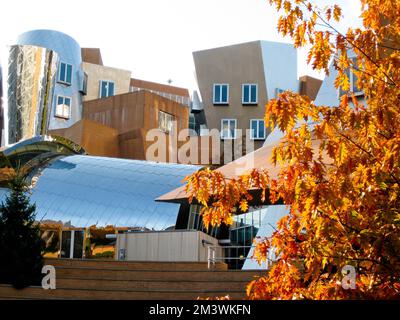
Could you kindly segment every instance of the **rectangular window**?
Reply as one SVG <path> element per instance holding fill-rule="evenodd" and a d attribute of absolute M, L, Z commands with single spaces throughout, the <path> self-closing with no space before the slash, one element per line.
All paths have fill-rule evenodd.
<path fill-rule="evenodd" d="M 362 90 L 357 87 L 357 76 L 353 73 L 355 72 L 350 72 L 350 87 L 352 92 L 356 95 L 361 95 L 363 94 Z M 354 69 L 358 70 L 357 63 L 357 62 L 356 58 L 353 58 L 351 59 L 353 63 Z"/>
<path fill-rule="evenodd" d="M 221 138 L 224 139 L 236 139 L 236 134 L 237 120 L 235 119 L 222 119 L 221 122 Z"/>
<path fill-rule="evenodd" d="M 350 68 L 345 70 L 345 74 L 346 74 L 349 80 L 349 85 L 350 89 L 349 92 L 345 92 L 341 89 L 340 88 L 339 97 L 340 97 L 345 94 L 353 93 L 357 96 L 359 95 L 363 95 L 363 94 L 362 90 L 357 87 L 357 77 L 351 69 Z M 354 69 L 358 70 L 356 58 L 354 57 L 355 58 L 351 58 L 352 64 Z"/>
<path fill-rule="evenodd" d="M 158 120 L 159 124 L 159 129 L 164 132 L 170 134 L 174 133 L 173 132 L 173 129 L 175 117 L 172 115 L 162 111 L 159 111 L 158 116 L 159 116 Z"/>
<path fill-rule="evenodd" d="M 190 133 L 192 135 L 197 135 L 196 128 L 196 120 L 194 115 L 192 114 L 190 114 L 189 117 L 189 130 L 191 130 Z"/>
<path fill-rule="evenodd" d="M 79 91 L 84 95 L 88 94 L 87 93 L 87 89 L 88 77 L 87 73 L 81 70 L 78 70 L 77 75 L 78 75 L 79 83 Z"/>
<path fill-rule="evenodd" d="M 250 121 L 251 139 L 256 140 L 265 139 L 265 134 L 266 136 L 265 129 L 265 123 L 263 119 L 252 119 Z"/>
<path fill-rule="evenodd" d="M 229 104 L 229 85 L 227 84 L 214 84 L 213 89 L 213 104 Z"/>
<path fill-rule="evenodd" d="M 115 84 L 111 81 L 107 81 L 101 80 L 100 83 L 100 98 L 106 98 L 114 95 Z"/>
<path fill-rule="evenodd" d="M 59 82 L 69 85 L 71 85 L 72 81 L 72 65 L 67 63 L 61 62 L 60 65 L 60 67 L 58 81 Z"/>
<path fill-rule="evenodd" d="M 256 84 L 243 84 L 242 87 L 242 104 L 246 105 L 257 104 L 258 104 L 258 85 Z"/>
<path fill-rule="evenodd" d="M 71 102 L 71 98 L 69 97 L 61 96 L 57 96 L 57 102 L 55 116 L 61 118 L 65 119 L 69 119 L 70 118 Z"/>

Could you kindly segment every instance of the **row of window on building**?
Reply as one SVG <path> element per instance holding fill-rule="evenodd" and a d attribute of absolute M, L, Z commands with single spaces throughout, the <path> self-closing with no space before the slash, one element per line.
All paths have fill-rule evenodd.
<path fill-rule="evenodd" d="M 55 113 L 55 116 L 59 118 L 68 119 L 70 118 L 72 100 L 70 96 L 64 96 L 58 95 L 57 97 L 57 101 Z M 115 95 L 114 94 L 114 83 L 109 81 L 100 81 L 100 98 L 104 98 Z"/>
<path fill-rule="evenodd" d="M 258 84 L 252 84 L 242 84 L 242 105 L 258 105 Z M 213 84 L 213 105 L 229 105 L 229 84 Z"/>
<path fill-rule="evenodd" d="M 237 119 L 221 119 L 221 139 L 237 139 Z M 250 119 L 250 139 L 255 140 L 262 140 L 266 138 L 266 132 L 265 121 L 262 119 Z"/>
<path fill-rule="evenodd" d="M 221 119 L 221 139 L 236 139 L 237 135 L 237 119 Z M 263 119 L 250 119 L 250 138 L 254 140 L 262 140 L 266 138 L 266 132 L 265 123 Z M 174 116 L 163 111 L 159 111 L 158 116 L 158 126 L 160 130 L 164 132 L 169 134 L 173 134 L 173 130 L 175 118 Z M 191 120 L 189 117 L 189 129 L 194 130 L 195 124 L 194 118 Z"/>
<path fill-rule="evenodd" d="M 247 83 L 242 85 L 242 105 L 258 105 L 258 84 L 254 83 Z M 213 105 L 229 105 L 229 84 L 217 83 L 213 85 Z M 350 92 L 356 95 L 362 95 L 363 93 L 357 86 L 357 77 L 353 71 L 350 68 L 345 71 L 349 81 Z M 355 58 L 353 58 L 352 61 L 354 69 L 358 70 Z M 285 90 L 278 88 L 276 90 L 276 97 Z M 339 96 L 341 96 L 348 93 L 340 89 Z"/>
<path fill-rule="evenodd" d="M 55 116 L 61 118 L 66 119 L 70 119 L 71 101 L 71 97 L 63 96 L 57 96 L 57 100 L 56 111 Z M 58 82 L 68 86 L 72 85 L 72 81 L 73 67 L 72 65 L 61 61 L 58 76 Z M 99 98 L 106 98 L 115 95 L 115 83 L 112 81 L 100 80 L 99 87 Z M 148 90 L 151 92 L 159 95 L 187 106 L 191 105 L 190 104 L 190 98 L 188 97 L 177 95 L 152 90 Z M 82 77 L 82 85 L 81 91 L 86 94 L 87 82 L 87 76 L 85 73 Z M 164 124 L 159 126 L 166 132 L 173 131 L 167 126 L 171 126 L 168 124 Z M 143 90 L 142 88 L 130 87 L 130 92 L 134 92 Z M 165 119 L 162 115 L 160 119 Z M 163 120 L 163 123 L 167 123 L 167 122 Z"/>

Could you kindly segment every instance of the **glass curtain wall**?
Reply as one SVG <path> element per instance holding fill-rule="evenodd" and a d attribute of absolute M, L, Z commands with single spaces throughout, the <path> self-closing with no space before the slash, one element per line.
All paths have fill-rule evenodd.
<path fill-rule="evenodd" d="M 266 208 L 252 208 L 250 212 L 234 216 L 234 222 L 229 228 L 229 244 L 225 246 L 225 254 L 224 256 L 228 258 L 223 262 L 227 263 L 230 269 L 241 269 L 244 264 L 253 244 L 253 241 L 262 226 L 262 222 L 266 213 Z M 197 230 L 202 231 L 218 239 L 221 239 L 221 230 L 217 227 L 211 228 L 207 230 L 200 214 L 201 206 L 199 205 L 191 205 L 188 221 L 187 230 Z"/>
<path fill-rule="evenodd" d="M 260 208 L 246 213 L 234 216 L 234 221 L 231 227 L 230 232 L 230 237 L 232 248 L 228 249 L 227 256 L 231 257 L 240 258 L 227 261 L 229 266 L 235 269 L 241 269 L 250 250 L 253 243 L 253 241 L 262 225 L 262 221 L 265 215 L 265 211 Z"/>
<path fill-rule="evenodd" d="M 210 235 L 215 238 L 219 238 L 220 231 L 218 227 L 214 227 L 207 229 L 200 214 L 201 206 L 199 205 L 191 205 L 190 208 L 188 223 L 187 229 L 190 230 L 196 230 L 201 231 Z"/>

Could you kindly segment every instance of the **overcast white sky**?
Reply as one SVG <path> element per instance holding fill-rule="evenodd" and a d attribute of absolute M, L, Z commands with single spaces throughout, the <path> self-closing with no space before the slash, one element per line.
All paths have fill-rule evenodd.
<path fill-rule="evenodd" d="M 192 51 L 256 40 L 267 40 L 289 42 L 289 39 L 283 39 L 276 31 L 277 14 L 269 5 L 267 0 L 109 0 L 12 0 L 2 2 L 0 14 L 0 47 L 13 44 L 18 34 L 35 29 L 52 29 L 64 32 L 75 38 L 82 47 L 100 47 L 105 65 L 130 70 L 133 77 L 153 81 L 164 83 L 171 77 L 174 85 L 195 89 L 194 70 Z M 359 0 L 315 0 L 319 3 L 339 3 L 344 9 L 345 19 L 341 26 L 343 28 L 353 25 L 359 15 Z M 305 62 L 305 53 L 300 51 L 298 62 L 298 75 L 308 74 L 316 76 Z"/>

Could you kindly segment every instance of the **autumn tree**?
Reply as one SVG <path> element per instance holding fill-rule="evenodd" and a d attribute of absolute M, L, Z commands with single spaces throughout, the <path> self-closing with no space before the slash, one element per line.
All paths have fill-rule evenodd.
<path fill-rule="evenodd" d="M 281 199 L 290 209 L 289 214 L 280 220 L 271 238 L 257 240 L 255 258 L 264 261 L 272 247 L 278 256 L 276 262 L 265 276 L 250 283 L 247 290 L 250 299 L 383 299 L 400 298 L 400 72 L 400 0 L 361 0 L 362 12 L 362 28 L 349 28 L 344 34 L 335 27 L 342 18 L 342 10 L 337 4 L 322 9 L 308 0 L 268 0 L 279 13 L 278 30 L 282 35 L 291 37 L 296 48 L 308 47 L 308 61 L 315 70 L 324 71 L 328 76 L 331 65 L 336 74 L 335 86 L 342 94 L 339 106 L 316 106 L 309 98 L 287 91 L 266 105 L 265 123 L 272 128 L 278 127 L 286 135 L 273 150 L 272 161 L 281 170 L 277 178 L 271 178 L 266 171 L 255 170 L 238 178 L 228 180 L 219 172 L 208 170 L 201 171 L 188 178 L 187 191 L 191 199 L 196 198 L 203 206 L 202 212 L 204 221 L 213 225 L 232 222 L 232 215 L 237 206 L 246 211 L 251 197 L 249 190 L 255 188 L 262 190 L 262 198 L 268 197 L 272 204 Z M 355 289 L 345 290 L 342 286 L 342 268 L 347 265 L 354 266 L 357 273 Z M 357 89 L 363 92 L 363 99 L 359 99 L 351 90 L 349 78 L 350 71 L 355 75 Z M 317 148 L 312 146 L 317 141 Z"/>

